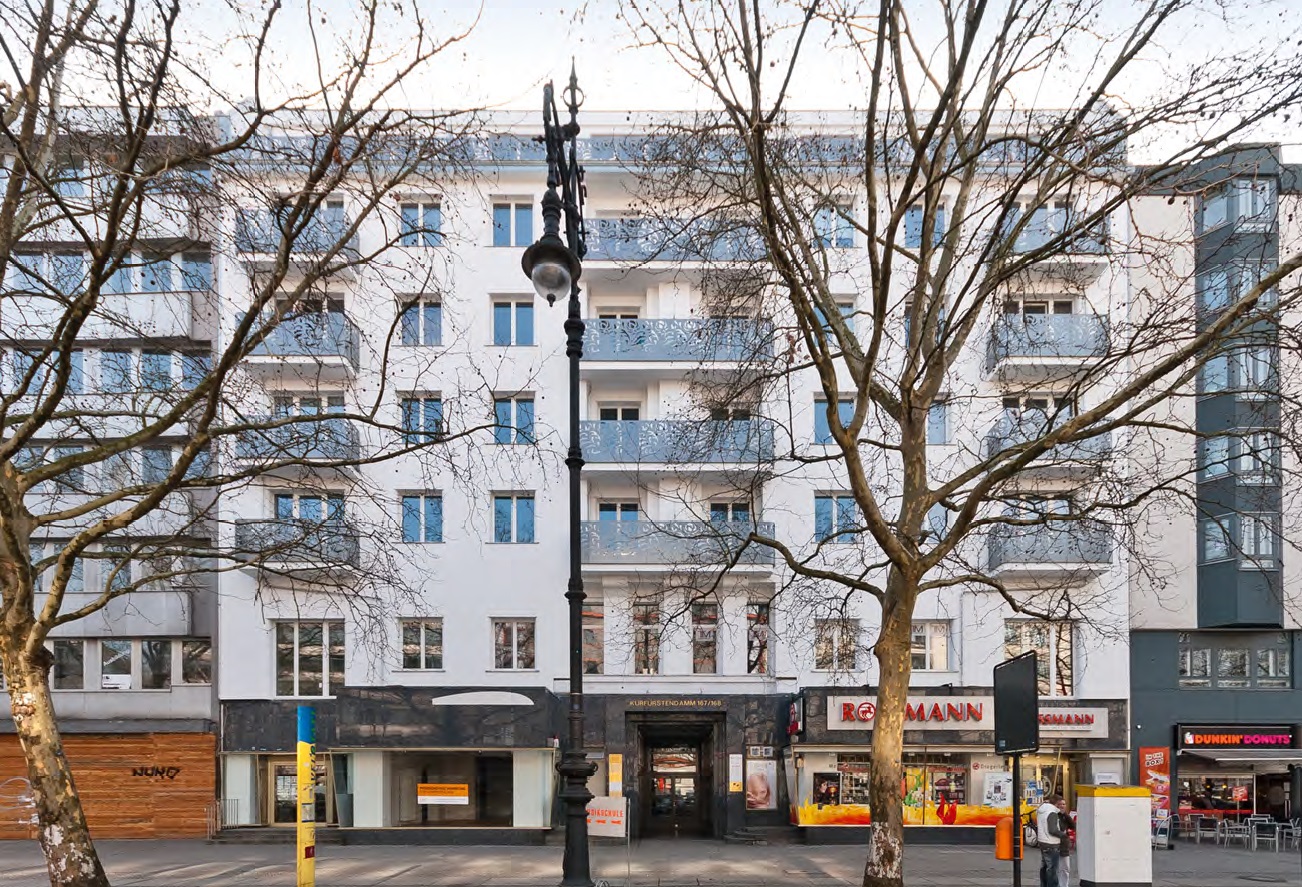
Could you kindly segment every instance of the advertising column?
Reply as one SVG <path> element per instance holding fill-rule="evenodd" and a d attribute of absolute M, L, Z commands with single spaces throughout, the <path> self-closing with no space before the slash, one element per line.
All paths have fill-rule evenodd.
<path fill-rule="evenodd" d="M 315 881 L 315 728 L 315 712 L 311 706 L 300 705 L 297 709 L 297 852 L 296 860 L 297 887 L 314 887 Z"/>

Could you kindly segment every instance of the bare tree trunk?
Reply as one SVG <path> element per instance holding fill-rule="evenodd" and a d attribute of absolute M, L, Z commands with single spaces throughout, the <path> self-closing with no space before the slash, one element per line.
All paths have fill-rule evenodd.
<path fill-rule="evenodd" d="M 46 861 L 51 887 L 109 887 L 109 882 L 96 853 L 57 726 L 48 683 L 50 655 L 42 648 L 42 662 L 33 662 L 19 651 L 12 634 L 4 643 L 3 657 L 14 722 L 26 759 L 36 807 L 38 836 Z"/>
<path fill-rule="evenodd" d="M 912 595 L 907 595 L 908 606 L 895 594 L 887 599 L 896 601 L 896 605 L 883 608 L 883 622 L 874 650 L 879 666 L 879 678 L 872 741 L 870 787 L 872 826 L 869 852 L 862 887 L 903 887 L 903 823 L 902 758 L 903 730 L 911 670 L 910 645 Z M 892 583 L 902 581 L 892 576 Z"/>

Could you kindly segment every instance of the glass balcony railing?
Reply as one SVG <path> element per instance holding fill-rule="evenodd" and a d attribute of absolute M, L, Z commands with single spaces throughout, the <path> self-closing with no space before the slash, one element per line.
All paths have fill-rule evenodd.
<path fill-rule="evenodd" d="M 270 427 L 245 431 L 238 436 L 236 443 L 236 458 L 246 460 L 275 460 L 354 461 L 360 458 L 360 438 L 357 430 L 350 420 L 339 417 L 325 417 L 311 421 L 304 421 L 283 425 L 270 425 L 283 417 L 252 417 L 253 423 L 267 423 Z"/>
<path fill-rule="evenodd" d="M 1107 525 L 1090 519 L 1032 526 L 995 526 L 988 540 L 989 565 L 993 569 L 1009 565 L 1023 565 L 1060 566 L 1065 570 L 1081 564 L 1105 565 L 1111 562 L 1113 546 L 1112 535 Z"/>
<path fill-rule="evenodd" d="M 359 562 L 359 539 L 356 530 L 344 521 L 338 520 L 315 521 L 290 519 L 238 520 L 235 526 L 236 556 L 251 561 L 278 564 L 298 564 L 323 566 L 357 566 Z"/>
<path fill-rule="evenodd" d="M 597 565 L 627 564 L 696 567 L 723 565 L 731 561 L 753 529 L 760 535 L 771 537 L 774 531 L 772 523 L 689 521 L 629 521 L 604 520 L 584 522 L 581 527 L 581 550 L 583 563 Z M 741 554 L 739 564 L 751 565 L 774 564 L 774 549 L 752 543 Z"/>
<path fill-rule="evenodd" d="M 248 354 L 252 357 L 290 357 L 343 358 L 355 371 L 359 363 L 360 335 L 358 327 L 341 312 L 315 312 L 284 318 Z"/>
<path fill-rule="evenodd" d="M 1028 412 L 1013 418 L 1005 418 L 996 423 L 986 438 L 986 457 L 990 458 L 1005 450 L 1035 441 L 1053 430 L 1054 422 L 1047 413 Z M 1034 464 L 1038 466 L 1072 463 L 1096 463 L 1106 458 L 1112 452 L 1111 433 L 1104 433 L 1094 437 L 1062 444 L 1052 448 Z"/>
<path fill-rule="evenodd" d="M 583 421 L 580 427 L 580 440 L 585 461 L 589 463 L 746 463 L 772 459 L 774 450 L 772 426 L 765 420 L 749 419 L 728 421 L 652 420 L 630 421 Z"/>
<path fill-rule="evenodd" d="M 344 241 L 350 224 L 345 217 L 329 212 L 325 212 L 308 221 L 295 238 L 289 250 L 291 254 L 323 253 L 338 246 L 346 257 L 355 257 L 357 252 L 356 235 Z M 277 253 L 286 235 L 274 214 L 270 210 L 251 209 L 239 211 L 236 219 L 235 248 L 242 253 Z"/>
<path fill-rule="evenodd" d="M 666 261 L 671 262 L 694 261 L 756 261 L 764 256 L 763 245 L 756 232 L 742 228 L 704 222 L 684 222 L 680 225 L 673 220 L 638 218 L 600 218 L 585 220 L 587 252 L 584 259 L 603 261 Z"/>
<path fill-rule="evenodd" d="M 1105 318 L 1096 314 L 1059 314 L 1025 315 L 1020 314 L 1003 316 L 996 320 L 989 337 L 987 351 L 987 369 L 992 369 L 1004 360 L 1018 358 L 1053 360 L 1064 358 L 1080 359 L 1103 355 L 1107 348 L 1107 326 Z"/>
<path fill-rule="evenodd" d="M 1019 254 L 1030 252 L 1043 248 L 1061 238 L 1066 231 L 1080 225 L 1077 216 L 1065 209 L 1039 209 L 1033 213 L 1018 235 L 1012 246 L 1012 252 Z M 1087 230 L 1080 230 L 1068 239 L 1055 245 L 1053 253 L 1045 258 L 1051 260 L 1059 255 L 1070 255 L 1102 256 L 1108 252 L 1108 225 L 1102 224 Z M 1008 230 L 1017 222 L 1013 218 L 1009 223 Z"/>
<path fill-rule="evenodd" d="M 772 355 L 773 324 L 763 319 L 598 319 L 585 321 L 584 359 L 593 360 L 663 361 L 686 360 L 743 361 Z"/>

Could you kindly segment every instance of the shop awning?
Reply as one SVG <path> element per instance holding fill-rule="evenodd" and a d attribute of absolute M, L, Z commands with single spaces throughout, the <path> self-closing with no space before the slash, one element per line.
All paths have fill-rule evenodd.
<path fill-rule="evenodd" d="M 1223 764 L 1267 764 L 1282 765 L 1293 764 L 1302 765 L 1302 749 L 1200 749 L 1196 750 L 1184 749 L 1180 753 Z"/>

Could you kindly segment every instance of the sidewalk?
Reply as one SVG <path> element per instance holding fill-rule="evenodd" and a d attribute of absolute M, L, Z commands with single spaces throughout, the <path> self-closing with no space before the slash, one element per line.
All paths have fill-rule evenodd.
<path fill-rule="evenodd" d="M 606 846 L 593 847 L 593 876 L 613 887 L 777 887 L 836 887 L 860 884 L 864 855 L 862 847 L 792 845 L 751 847 L 703 841 L 647 840 L 625 850 Z M 561 850 L 555 847 L 322 846 L 317 868 L 319 887 L 555 887 L 559 879 Z M 200 841 L 101 841 L 101 853 L 115 887 L 293 887 L 292 847 L 211 845 Z M 1297 854 L 1181 844 L 1176 850 L 1155 852 L 1155 884 L 1164 887 L 1249 887 L 1253 884 L 1302 884 L 1302 862 Z M 906 849 L 907 887 L 1006 887 L 1011 884 L 1011 864 L 994 860 L 991 847 L 911 846 Z M 37 846 L 29 842 L 0 842 L 0 886 L 42 887 L 48 883 Z M 1037 887 L 1038 856 L 1032 850 L 1024 862 L 1023 887 Z"/>

